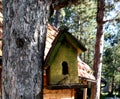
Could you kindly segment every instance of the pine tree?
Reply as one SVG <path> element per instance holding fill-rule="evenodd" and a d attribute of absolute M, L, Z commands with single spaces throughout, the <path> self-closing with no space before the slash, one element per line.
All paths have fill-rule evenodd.
<path fill-rule="evenodd" d="M 102 63 L 103 46 L 104 37 L 103 28 L 104 23 L 103 20 L 105 8 L 105 1 L 103 0 L 98 0 L 98 5 L 97 5 L 98 7 L 97 12 L 97 16 L 96 18 L 98 26 L 97 28 L 96 41 L 95 48 L 94 63 L 93 67 L 94 71 L 94 74 L 96 78 L 96 83 L 92 83 L 92 88 L 91 93 L 92 91 L 91 98 L 92 99 L 100 99 L 100 92 L 101 78 Z"/>

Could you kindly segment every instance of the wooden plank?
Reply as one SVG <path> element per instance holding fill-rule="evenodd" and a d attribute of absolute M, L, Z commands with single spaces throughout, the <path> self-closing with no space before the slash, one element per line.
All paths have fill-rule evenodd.
<path fill-rule="evenodd" d="M 48 88 L 46 89 L 54 90 L 67 89 L 80 88 L 88 88 L 88 85 L 85 85 L 77 83 L 76 84 L 64 85 L 49 85 L 45 86 Z"/>
<path fill-rule="evenodd" d="M 2 32 L 0 30 L 0 41 L 2 38 Z"/>
<path fill-rule="evenodd" d="M 87 99 L 87 88 L 84 88 L 83 91 L 83 99 Z"/>
<path fill-rule="evenodd" d="M 2 50 L 0 48 L 0 56 L 2 56 Z"/>
<path fill-rule="evenodd" d="M 83 99 L 87 99 L 87 88 L 84 88 L 83 91 Z M 84 85 L 87 85 L 87 81 L 85 79 L 83 82 Z"/>
<path fill-rule="evenodd" d="M 0 56 L 2 56 L 2 40 L 0 40 Z"/>

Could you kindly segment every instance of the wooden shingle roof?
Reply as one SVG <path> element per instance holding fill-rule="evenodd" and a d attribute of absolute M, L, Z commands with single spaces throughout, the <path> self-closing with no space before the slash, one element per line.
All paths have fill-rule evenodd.
<path fill-rule="evenodd" d="M 81 60 L 82 61 L 78 61 L 78 75 L 80 79 L 85 79 L 90 81 L 94 80 L 92 81 L 95 81 L 95 77 L 93 75 L 93 71 L 90 67 L 90 66 L 86 64 L 86 63 Z"/>
<path fill-rule="evenodd" d="M 45 48 L 44 59 L 45 59 L 48 53 L 52 46 L 53 41 L 54 41 L 57 36 L 59 31 L 54 27 L 49 24 L 48 25 L 46 37 Z"/>

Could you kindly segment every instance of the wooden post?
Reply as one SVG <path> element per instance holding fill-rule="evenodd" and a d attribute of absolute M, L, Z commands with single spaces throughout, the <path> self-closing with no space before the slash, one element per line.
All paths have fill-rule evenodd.
<path fill-rule="evenodd" d="M 83 93 L 83 99 L 87 99 L 87 88 L 84 88 Z"/>
<path fill-rule="evenodd" d="M 83 99 L 87 99 L 87 88 L 84 88 L 83 91 Z M 82 84 L 87 85 L 87 81 L 86 80 L 82 82 L 84 83 Z"/>

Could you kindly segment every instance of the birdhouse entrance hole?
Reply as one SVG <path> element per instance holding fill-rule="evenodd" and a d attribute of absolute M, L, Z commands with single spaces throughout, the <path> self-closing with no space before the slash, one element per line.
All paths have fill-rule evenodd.
<path fill-rule="evenodd" d="M 65 61 L 63 61 L 62 64 L 62 73 L 63 75 L 67 75 L 68 73 L 68 63 Z"/>

